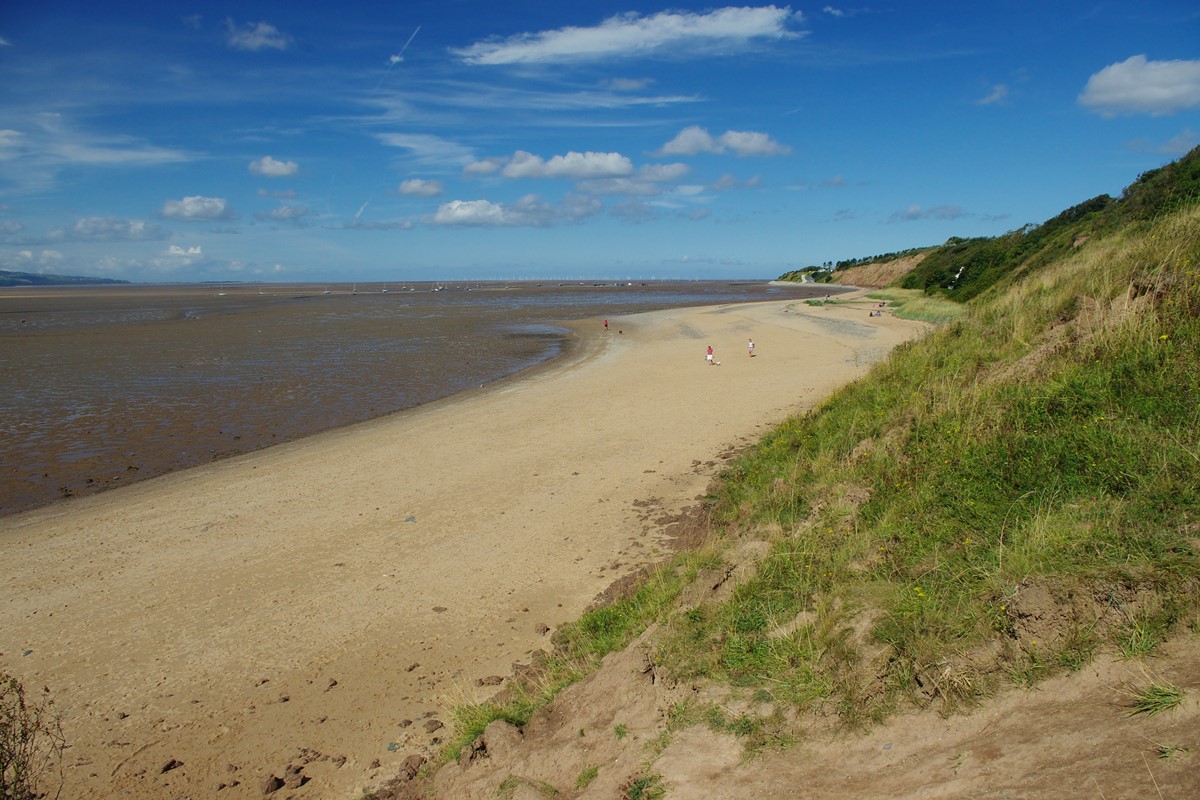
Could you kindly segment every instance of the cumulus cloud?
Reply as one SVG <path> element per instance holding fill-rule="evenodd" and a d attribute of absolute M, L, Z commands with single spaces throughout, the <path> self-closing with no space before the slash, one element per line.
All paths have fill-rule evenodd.
<path fill-rule="evenodd" d="M 567 178 L 576 180 L 623 176 L 633 173 L 632 161 L 619 153 L 579 152 L 572 151 L 564 155 L 556 155 L 547 160 L 525 151 L 517 151 L 500 172 L 507 178 Z"/>
<path fill-rule="evenodd" d="M 495 158 L 493 157 L 472 162 L 463 167 L 463 172 L 467 175 L 488 175 L 496 173 L 503 167 L 505 160 L 501 158 Z"/>
<path fill-rule="evenodd" d="M 743 131 L 728 131 L 715 138 L 705 129 L 699 126 L 688 126 L 654 153 L 658 156 L 688 156 L 704 153 L 720 154 L 729 151 L 740 157 L 754 156 L 763 157 L 785 155 L 791 152 L 791 148 L 772 139 L 766 133 Z"/>
<path fill-rule="evenodd" d="M 165 218 L 186 221 L 207 221 L 236 219 L 236 215 L 226 199 L 200 196 L 187 196 L 179 200 L 169 200 L 165 202 L 161 210 L 161 215 Z"/>
<path fill-rule="evenodd" d="M 62 253 L 56 250 L 47 249 L 36 252 L 28 249 L 13 251 L 0 250 L 0 268 L 23 272 L 47 272 L 59 269 L 65 260 Z"/>
<path fill-rule="evenodd" d="M 436 225 L 473 227 L 547 227 L 560 222 L 575 222 L 598 213 L 602 208 L 602 204 L 594 198 L 570 195 L 557 205 L 546 204 L 533 194 L 522 197 L 513 204 L 494 203 L 485 199 L 466 201 L 456 200 L 443 204 L 428 221 Z"/>
<path fill-rule="evenodd" d="M 895 212 L 889 217 L 889 222 L 899 222 L 916 221 L 928 219 L 951 220 L 965 216 L 965 212 L 960 207 L 953 205 L 942 205 L 926 208 L 916 203 L 903 210 Z"/>
<path fill-rule="evenodd" d="M 1173 114 L 1181 110 L 1200 107 L 1200 60 L 1149 61 L 1144 54 L 1133 56 L 1124 61 L 1110 65 L 1090 77 L 1077 101 L 1107 117 L 1120 115 L 1145 113 L 1157 116 Z"/>
<path fill-rule="evenodd" d="M 665 11 L 647 17 L 633 12 L 616 15 L 593 27 L 572 26 L 543 32 L 518 34 L 505 39 L 484 41 L 452 51 L 468 64 L 487 65 L 571 62 L 639 56 L 684 50 L 711 55 L 713 46 L 727 47 L 747 44 L 755 40 L 780 40 L 797 38 L 804 34 L 790 29 L 790 25 L 803 19 L 801 14 L 786 7 L 727 7 L 703 13 Z"/>
<path fill-rule="evenodd" d="M 283 50 L 289 48 L 292 39 L 267 22 L 248 22 L 240 25 L 230 18 L 225 21 L 226 42 L 229 46 L 235 49 L 250 51 L 257 51 L 267 49 Z"/>
<path fill-rule="evenodd" d="M 660 195 L 663 191 L 662 184 L 677 181 L 690 173 L 690 166 L 680 163 L 643 165 L 636 175 L 627 175 L 586 179 L 580 181 L 575 185 L 579 191 L 595 196 L 613 196 L 644 197 Z"/>
<path fill-rule="evenodd" d="M 423 197 L 433 197 L 442 194 L 443 190 L 443 185 L 440 181 L 434 180 L 427 180 L 416 178 L 403 181 L 400 185 L 399 190 L 400 194 L 405 195 Z"/>
<path fill-rule="evenodd" d="M 293 161 L 279 161 L 268 155 L 249 164 L 250 173 L 264 177 L 287 177 L 296 174 L 299 168 L 297 163 Z"/>
<path fill-rule="evenodd" d="M 67 238 L 74 240 L 93 241 L 132 241 L 155 240 L 165 238 L 166 234 L 158 225 L 138 220 L 129 220 L 113 216 L 102 217 L 96 216 L 82 217 L 74 223 L 68 231 Z"/>

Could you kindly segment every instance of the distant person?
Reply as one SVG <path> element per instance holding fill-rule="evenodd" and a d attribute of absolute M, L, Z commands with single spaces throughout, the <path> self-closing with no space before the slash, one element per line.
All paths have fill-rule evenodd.
<path fill-rule="evenodd" d="M 754 353 L 755 345 L 752 338 L 748 340 L 747 350 L 748 348 L 748 354 L 750 357 L 754 357 Z"/>
<path fill-rule="evenodd" d="M 713 346 L 709 345 L 706 352 L 706 361 L 708 365 L 714 365 L 714 353 Z"/>
<path fill-rule="evenodd" d="M 609 323 L 607 319 L 605 319 L 603 325 L 604 323 L 604 327 L 605 331 L 609 331 Z"/>

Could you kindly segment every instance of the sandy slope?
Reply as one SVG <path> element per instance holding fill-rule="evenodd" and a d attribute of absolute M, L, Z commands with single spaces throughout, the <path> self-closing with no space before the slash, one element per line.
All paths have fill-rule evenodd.
<path fill-rule="evenodd" d="M 577 354 L 535 375 L 476 394 L 0 521 L 0 665 L 32 686 L 49 685 L 58 701 L 70 741 L 65 797 L 259 797 L 264 780 L 294 765 L 308 782 L 294 796 L 351 797 L 445 733 L 436 726 L 454 701 L 492 691 L 475 681 L 502 674 L 546 642 L 544 630 L 576 617 L 609 582 L 654 558 L 660 550 L 661 521 L 694 502 L 718 468 L 719 456 L 852 378 L 921 328 L 887 316 L 869 319 L 862 310 L 774 302 L 659 312 L 611 320 L 613 331 L 582 330 Z M 703 349 L 711 342 L 722 365 L 705 367 Z M 756 358 L 746 354 L 747 336 L 756 341 Z"/>

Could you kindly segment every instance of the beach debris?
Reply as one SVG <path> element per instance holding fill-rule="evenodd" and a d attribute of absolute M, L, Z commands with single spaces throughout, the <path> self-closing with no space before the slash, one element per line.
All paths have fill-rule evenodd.
<path fill-rule="evenodd" d="M 419 665 L 419 663 L 415 662 L 405 668 L 405 672 L 411 672 L 416 669 Z"/>
<path fill-rule="evenodd" d="M 544 636 L 552 629 L 544 623 L 540 623 L 535 627 L 535 631 L 539 636 Z"/>
<path fill-rule="evenodd" d="M 273 793 L 284 787 L 284 780 L 272 774 L 263 780 L 261 787 L 262 795 L 268 795 Z"/>
<path fill-rule="evenodd" d="M 478 686 L 491 686 L 500 685 L 504 680 L 503 676 L 496 675 L 492 675 L 476 679 L 475 684 Z"/>
<path fill-rule="evenodd" d="M 404 520 L 405 523 L 415 523 L 417 518 L 413 515 L 407 515 Z"/>
<path fill-rule="evenodd" d="M 431 734 L 445 726 L 440 720 L 434 719 L 429 719 L 424 723 L 423 727 L 426 732 Z"/>
<path fill-rule="evenodd" d="M 394 741 L 389 741 L 387 745 L 387 750 L 390 752 L 394 752 L 400 749 L 402 745 Z"/>
<path fill-rule="evenodd" d="M 432 612 L 438 613 L 442 613 L 448 610 L 446 607 L 440 606 L 436 606 L 432 608 Z"/>
<path fill-rule="evenodd" d="M 164 774 L 168 772 L 183 766 L 183 762 L 173 758 L 171 758 L 163 764 L 160 770 L 160 774 Z"/>
<path fill-rule="evenodd" d="M 326 690 L 327 691 L 334 688 L 338 686 L 338 682 L 335 678 L 330 678 Z"/>

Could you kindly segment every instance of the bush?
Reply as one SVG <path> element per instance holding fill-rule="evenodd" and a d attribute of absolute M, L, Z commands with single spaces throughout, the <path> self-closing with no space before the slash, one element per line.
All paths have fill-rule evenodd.
<path fill-rule="evenodd" d="M 27 698 L 24 687 L 18 679 L 7 673 L 0 673 L 0 800 L 31 800 L 49 796 L 58 797 L 62 787 L 62 757 L 66 746 L 59 717 L 55 711 L 47 688 L 35 699 Z M 45 788 L 53 783 L 56 787 L 50 791 Z"/>

